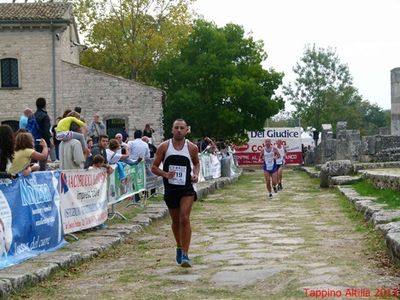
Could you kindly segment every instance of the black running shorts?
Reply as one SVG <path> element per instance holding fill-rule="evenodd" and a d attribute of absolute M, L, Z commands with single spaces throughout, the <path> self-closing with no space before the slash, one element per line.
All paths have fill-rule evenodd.
<path fill-rule="evenodd" d="M 198 200 L 197 199 L 197 195 L 196 192 L 192 189 L 185 189 L 183 190 L 170 191 L 170 192 L 164 194 L 164 200 L 166 204 L 169 209 L 175 209 L 180 207 L 180 202 L 182 197 L 189 196 L 194 196 L 194 201 Z"/>

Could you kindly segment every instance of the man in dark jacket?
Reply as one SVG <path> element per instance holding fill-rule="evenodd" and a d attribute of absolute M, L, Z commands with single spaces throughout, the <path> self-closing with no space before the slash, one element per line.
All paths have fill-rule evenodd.
<path fill-rule="evenodd" d="M 105 165 L 106 164 L 108 163 L 107 158 L 106 150 L 108 146 L 109 142 L 109 138 L 108 135 L 100 135 L 99 139 L 99 143 L 94 145 L 92 149 L 91 150 L 91 156 L 87 157 L 85 164 L 85 169 L 93 165 L 93 158 L 94 156 L 99 154 L 102 155 L 105 161 Z"/>
<path fill-rule="evenodd" d="M 51 131 L 50 133 L 51 126 L 50 119 L 46 110 L 46 99 L 42 98 L 37 98 L 36 103 L 37 110 L 34 114 L 34 118 L 35 118 L 38 125 L 38 129 L 40 133 L 42 138 L 46 141 L 48 147 L 50 148 L 51 144 L 50 140 L 51 138 Z M 40 170 L 41 171 L 45 171 L 46 169 L 47 158 L 39 162 Z M 36 151 L 41 152 L 42 148 L 35 140 L 35 147 Z"/>

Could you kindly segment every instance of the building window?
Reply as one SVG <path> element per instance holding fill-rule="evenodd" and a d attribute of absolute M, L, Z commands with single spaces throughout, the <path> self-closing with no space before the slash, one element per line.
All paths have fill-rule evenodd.
<path fill-rule="evenodd" d="M 6 58 L 0 60 L 1 62 L 1 87 L 6 88 L 15 87 L 19 87 L 18 76 L 18 60 L 14 58 Z"/>

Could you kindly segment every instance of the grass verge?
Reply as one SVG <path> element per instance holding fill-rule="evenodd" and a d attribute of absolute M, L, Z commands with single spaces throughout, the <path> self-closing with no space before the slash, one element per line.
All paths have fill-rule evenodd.
<path fill-rule="evenodd" d="M 385 204 L 387 205 L 386 209 L 395 209 L 400 208 L 400 193 L 389 189 L 381 189 L 377 188 L 367 180 L 363 180 L 353 184 L 352 187 L 362 196 L 368 196 L 376 198 L 376 202 Z"/>

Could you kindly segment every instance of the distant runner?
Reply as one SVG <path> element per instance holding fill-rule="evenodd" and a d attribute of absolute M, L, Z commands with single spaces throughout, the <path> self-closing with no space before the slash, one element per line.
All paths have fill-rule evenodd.
<path fill-rule="evenodd" d="M 277 174 L 278 190 L 282 190 L 283 189 L 282 182 L 283 171 L 283 167 L 285 163 L 286 146 L 284 145 L 283 141 L 279 139 L 276 143 L 276 147 L 280 155 L 280 157 L 276 159 L 276 163 L 278 168 Z"/>
<path fill-rule="evenodd" d="M 278 168 L 275 160 L 281 158 L 278 149 L 273 146 L 269 138 L 265 140 L 265 147 L 261 151 L 260 157 L 259 159 L 263 161 L 263 167 L 265 180 L 269 198 L 272 198 L 271 181 L 272 179 L 272 184 L 275 194 L 277 191 L 277 172 Z"/>

